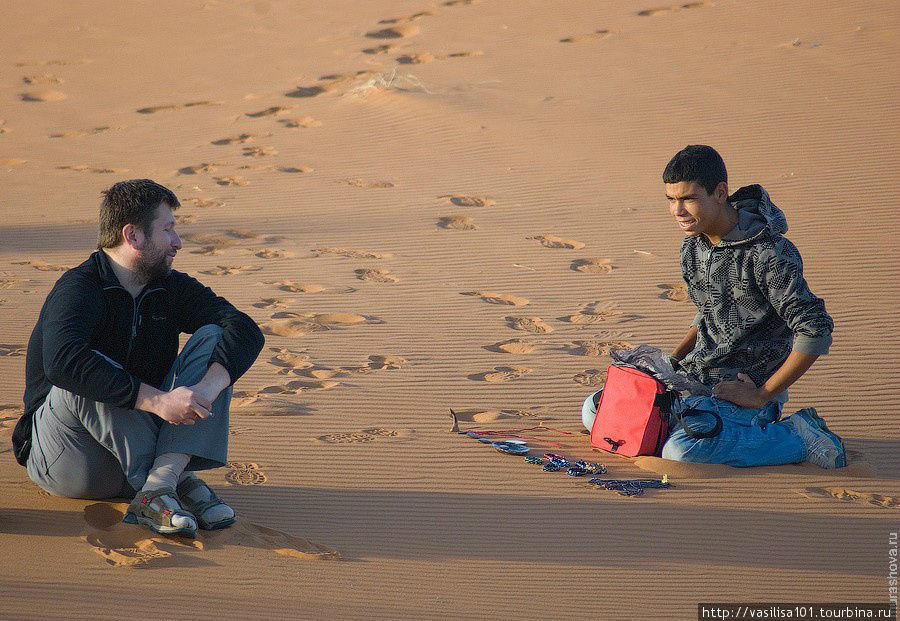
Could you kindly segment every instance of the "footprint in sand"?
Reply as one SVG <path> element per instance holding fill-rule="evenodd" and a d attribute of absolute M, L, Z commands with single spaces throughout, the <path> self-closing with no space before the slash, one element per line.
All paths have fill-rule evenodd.
<path fill-rule="evenodd" d="M 612 272 L 614 268 L 611 259 L 601 258 L 584 258 L 573 261 L 570 267 L 571 270 L 586 273 L 600 273 L 604 274 Z"/>
<path fill-rule="evenodd" d="M 126 503 L 94 503 L 84 509 L 85 531 L 82 539 L 111 566 L 118 567 L 135 567 L 156 565 L 177 554 L 179 550 L 194 551 L 228 544 L 242 547 L 266 550 L 279 555 L 305 560 L 340 560 L 339 552 L 331 548 L 241 519 L 230 528 L 216 531 L 199 531 L 196 538 L 155 535 L 143 527 L 121 523 L 127 507 Z"/>
<path fill-rule="evenodd" d="M 579 313 L 559 318 L 562 321 L 574 324 L 583 325 L 589 325 L 601 323 L 607 323 L 611 321 L 627 321 L 640 318 L 636 315 L 627 315 L 618 309 L 614 303 L 607 303 L 595 302 L 585 306 Z"/>
<path fill-rule="evenodd" d="M 378 24 L 390 25 L 397 24 L 410 23 L 422 18 L 435 15 L 434 11 L 425 10 L 427 11 L 421 11 L 404 17 L 385 19 L 379 20 Z"/>
<path fill-rule="evenodd" d="M 208 275 L 222 276 L 237 275 L 250 272 L 258 271 L 263 268 L 260 267 L 237 265 L 218 265 L 214 268 L 205 270 L 200 270 L 200 273 Z"/>
<path fill-rule="evenodd" d="M 458 421 L 466 422 L 489 423 L 505 420 L 511 420 L 525 418 L 531 418 L 539 416 L 544 417 L 541 412 L 531 410 L 511 409 L 504 409 L 500 410 L 468 410 L 456 411 L 455 415 Z"/>
<path fill-rule="evenodd" d="M 278 166 L 274 169 L 279 172 L 288 173 L 306 173 L 313 172 L 314 169 L 309 167 L 303 166 Z"/>
<path fill-rule="evenodd" d="M 290 301 L 282 298 L 264 298 L 253 304 L 253 307 L 265 309 L 273 309 L 284 308 L 289 305 Z"/>
<path fill-rule="evenodd" d="M 491 383 L 497 383 L 513 381 L 517 380 L 532 372 L 532 369 L 522 366 L 496 366 L 493 371 L 468 375 L 468 379 L 475 381 L 483 381 Z"/>
<path fill-rule="evenodd" d="M 24 356 L 28 350 L 25 347 L 13 344 L 8 344 L 0 343 L 0 357 L 11 357 Z"/>
<path fill-rule="evenodd" d="M 175 216 L 176 224 L 191 224 L 196 223 L 197 219 L 196 214 L 180 214 Z"/>
<path fill-rule="evenodd" d="M 377 55 L 388 54 L 402 46 L 393 43 L 389 43 L 368 48 L 362 50 L 363 53 L 373 55 Z"/>
<path fill-rule="evenodd" d="M 35 269 L 40 271 L 55 272 L 62 272 L 73 268 L 75 266 L 51 264 L 38 260 L 33 261 L 19 261 L 13 262 L 13 264 L 20 265 L 30 265 Z"/>
<path fill-rule="evenodd" d="M 28 160 L 20 158 L 0 158 L 0 165 L 7 166 L 18 165 L 26 163 Z"/>
<path fill-rule="evenodd" d="M 365 323 L 380 323 L 379 319 L 348 313 L 312 313 L 302 314 L 291 312 L 284 311 L 273 314 L 271 321 L 260 324 L 260 329 L 266 334 L 296 338 L 312 332 Z"/>
<path fill-rule="evenodd" d="M 372 370 L 398 370 L 405 367 L 407 362 L 403 357 L 394 355 L 371 355 L 369 358 L 368 368 Z"/>
<path fill-rule="evenodd" d="M 244 177 L 238 176 L 218 176 L 213 178 L 218 185 L 227 186 L 244 186 L 249 183 Z"/>
<path fill-rule="evenodd" d="M 262 110 L 244 114 L 247 116 L 253 118 L 260 118 L 279 115 L 292 111 L 295 107 L 291 106 L 273 106 Z"/>
<path fill-rule="evenodd" d="M 468 58 L 480 56 L 484 54 L 482 50 L 473 50 L 451 53 L 444 55 L 437 55 L 427 52 L 409 53 L 398 56 L 395 61 L 399 64 L 423 64 L 438 60 L 445 60 L 453 58 Z"/>
<path fill-rule="evenodd" d="M 571 36 L 559 40 L 564 43 L 576 43 L 594 40 L 599 40 L 607 38 L 611 35 L 610 31 L 607 29 L 600 29 L 591 33 Z"/>
<path fill-rule="evenodd" d="M 823 497 L 836 499 L 845 502 L 856 502 L 865 503 L 885 508 L 895 508 L 900 506 L 900 502 L 897 498 L 874 493 L 861 492 L 840 487 L 808 487 L 798 493 L 808 498 Z"/>
<path fill-rule="evenodd" d="M 384 259 L 389 258 L 393 255 L 387 254 L 382 254 L 365 251 L 335 247 L 321 247 L 310 250 L 318 257 L 322 255 L 329 254 L 356 259 Z"/>
<path fill-rule="evenodd" d="M 18 284 L 27 281 L 24 279 L 20 279 L 8 277 L 0 277 L 0 289 L 9 289 Z"/>
<path fill-rule="evenodd" d="M 61 101 L 67 99 L 68 96 L 63 92 L 55 90 L 38 90 L 20 93 L 20 98 L 22 101 L 33 102 L 48 102 Z"/>
<path fill-rule="evenodd" d="M 338 85 L 314 85 L 312 86 L 298 86 L 293 90 L 285 93 L 285 96 L 297 98 L 304 98 L 315 97 L 321 94 L 334 90 Z"/>
<path fill-rule="evenodd" d="M 468 230 L 476 230 L 477 228 L 472 217 L 464 215 L 454 215 L 438 218 L 437 226 L 445 229 L 461 231 Z"/>
<path fill-rule="evenodd" d="M 357 279 L 365 281 L 387 283 L 394 283 L 398 282 L 398 278 L 385 269 L 371 268 L 361 268 L 354 271 L 357 277 Z"/>
<path fill-rule="evenodd" d="M 613 339 L 611 334 L 609 337 L 595 340 L 581 340 L 575 341 L 570 345 L 565 345 L 564 350 L 573 355 L 597 357 L 606 356 L 613 350 L 622 349 L 629 349 L 635 346 L 627 340 Z"/>
<path fill-rule="evenodd" d="M 9 132 L 11 130 L 5 125 L 7 125 L 6 121 L 4 119 L 0 119 L 0 135 L 4 134 Z"/>
<path fill-rule="evenodd" d="M 358 179 L 342 179 L 337 182 L 354 187 L 365 189 L 371 189 L 392 188 L 396 185 L 387 181 L 370 181 Z"/>
<path fill-rule="evenodd" d="M 508 316 L 506 318 L 507 326 L 516 330 L 540 334 L 544 334 L 553 332 L 553 328 L 539 317 L 518 317 Z"/>
<path fill-rule="evenodd" d="M 469 292 L 462 292 L 461 295 L 479 297 L 486 303 L 499 305 L 522 306 L 529 304 L 529 300 L 525 298 L 509 294 L 505 294 L 486 291 L 471 291 Z"/>
<path fill-rule="evenodd" d="M 437 196 L 440 199 L 446 199 L 451 204 L 461 207 L 490 207 L 496 205 L 496 200 L 486 196 L 478 196 L 455 194 Z"/>
<path fill-rule="evenodd" d="M 319 293 L 325 291 L 325 287 L 323 285 L 308 283 L 300 283 L 290 280 L 285 280 L 281 281 L 268 281 L 263 284 L 276 285 L 279 290 L 292 293 Z"/>
<path fill-rule="evenodd" d="M 327 444 L 345 444 L 368 443 L 380 440 L 404 440 L 409 439 L 412 435 L 412 430 L 404 429 L 394 429 L 377 427 L 375 428 L 369 428 L 354 432 L 338 432 L 315 437 L 314 441 Z"/>
<path fill-rule="evenodd" d="M 31 74 L 23 76 L 22 79 L 23 83 L 28 84 L 59 84 L 64 82 L 63 78 L 47 73 L 41 74 Z"/>
<path fill-rule="evenodd" d="M 207 199 L 199 197 L 192 197 L 184 200 L 184 202 L 191 204 L 196 207 L 201 208 L 220 208 L 225 206 L 225 203 L 217 200 L 211 199 Z"/>
<path fill-rule="evenodd" d="M 368 32 L 364 35 L 368 38 L 379 39 L 392 39 L 405 38 L 417 35 L 420 33 L 419 27 L 411 24 L 402 24 Z"/>
<path fill-rule="evenodd" d="M 155 106 L 141 108 L 135 111 L 141 114 L 151 114 L 163 111 L 179 110 L 181 109 L 202 106 L 207 106 L 220 105 L 223 103 L 219 101 L 202 100 L 202 101 L 189 102 L 182 104 L 170 104 Z"/>
<path fill-rule="evenodd" d="M 308 116 L 296 117 L 277 120 L 279 123 L 289 128 L 304 128 L 321 127 L 324 123 Z"/>
<path fill-rule="evenodd" d="M 605 382 L 606 372 L 598 369 L 587 369 L 573 376 L 573 381 L 579 384 L 587 386 L 597 386 Z"/>
<path fill-rule="evenodd" d="M 48 134 L 50 138 L 66 138 L 81 137 L 91 135 L 95 135 L 115 130 L 121 130 L 126 128 L 122 126 L 100 126 L 95 128 L 80 130 L 73 130 L 57 133 Z"/>
<path fill-rule="evenodd" d="M 242 155 L 249 157 L 264 157 L 273 155 L 277 155 L 278 151 L 274 147 L 268 146 L 254 146 L 250 147 L 242 147 Z"/>
<path fill-rule="evenodd" d="M 207 233 L 186 233 L 181 235 L 182 239 L 201 246 L 199 249 L 190 251 L 193 254 L 198 254 L 206 256 L 212 256 L 222 254 L 223 250 L 234 245 L 235 241 L 226 236 Z"/>
<path fill-rule="evenodd" d="M 657 285 L 659 289 L 664 290 L 659 295 L 660 298 L 678 302 L 684 302 L 689 300 L 689 296 L 687 287 L 685 283 L 681 282 L 682 283 L 666 283 Z"/>
<path fill-rule="evenodd" d="M 260 258 L 269 259 L 277 259 L 292 258 L 296 255 L 292 252 L 281 249 L 271 248 L 264 248 L 254 252 L 254 255 Z"/>
<path fill-rule="evenodd" d="M 76 165 L 67 165 L 57 166 L 57 169 L 64 170 L 71 170 L 79 172 L 89 172 L 99 174 L 121 174 L 126 172 L 130 169 L 124 168 L 98 167 L 82 164 Z"/>
<path fill-rule="evenodd" d="M 211 144 L 218 145 L 244 144 L 255 140 L 256 136 L 248 133 L 243 133 L 236 136 L 227 137 L 211 141 Z"/>
<path fill-rule="evenodd" d="M 256 463 L 248 462 L 249 463 L 231 461 L 226 463 L 228 470 L 225 475 L 225 480 L 232 485 L 257 485 L 266 483 L 267 476 Z"/>
<path fill-rule="evenodd" d="M 487 350 L 499 353 L 516 354 L 528 354 L 534 352 L 534 344 L 518 339 L 509 339 L 511 340 L 502 341 L 485 347 Z"/>
<path fill-rule="evenodd" d="M 642 16 L 654 16 L 685 9 L 708 7 L 715 6 L 710 2 L 700 1 L 683 4 L 667 6 L 663 7 L 647 9 L 637 12 L 637 15 Z"/>
<path fill-rule="evenodd" d="M 538 236 L 534 236 L 526 237 L 526 239 L 539 241 L 543 247 L 559 249 L 581 249 L 585 247 L 584 243 L 578 241 L 562 239 L 562 238 L 552 235 L 542 235 Z"/>
<path fill-rule="evenodd" d="M 463 6 L 477 4 L 479 0 L 447 0 L 441 4 L 444 6 L 451 7 L 456 6 Z"/>
<path fill-rule="evenodd" d="M 186 166 L 178 169 L 178 173 L 184 175 L 205 174 L 209 174 L 217 172 L 219 167 L 223 165 L 222 163 L 208 163 L 204 162 L 196 165 Z"/>

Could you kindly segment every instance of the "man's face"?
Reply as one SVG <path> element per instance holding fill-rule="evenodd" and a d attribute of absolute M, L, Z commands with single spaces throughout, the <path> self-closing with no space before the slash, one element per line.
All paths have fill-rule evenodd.
<path fill-rule="evenodd" d="M 175 229 L 175 219 L 171 209 L 166 203 L 162 203 L 157 209 L 157 214 L 151 225 L 149 230 L 143 237 L 143 242 L 139 249 L 135 269 L 141 281 L 148 282 L 168 274 L 171 269 L 174 258 L 177 252 L 182 246 L 181 240 Z"/>
<path fill-rule="evenodd" d="M 686 182 L 682 182 L 665 184 L 666 196 L 669 202 L 669 213 L 674 217 L 679 228 L 688 236 L 695 236 L 709 232 L 721 216 L 721 210 L 725 206 L 727 197 L 727 186 L 722 182 L 712 194 L 708 194 L 705 188 L 696 182 Z"/>

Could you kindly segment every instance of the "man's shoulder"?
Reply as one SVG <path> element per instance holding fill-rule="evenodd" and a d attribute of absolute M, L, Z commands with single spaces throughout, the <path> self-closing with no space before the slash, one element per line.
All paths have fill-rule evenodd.
<path fill-rule="evenodd" d="M 55 283 L 54 289 L 62 289 L 73 287 L 101 288 L 101 280 L 94 253 L 82 263 L 65 271 Z"/>

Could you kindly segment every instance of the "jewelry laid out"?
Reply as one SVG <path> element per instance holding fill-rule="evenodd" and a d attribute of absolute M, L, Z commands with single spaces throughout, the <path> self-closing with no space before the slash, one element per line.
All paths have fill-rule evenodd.
<path fill-rule="evenodd" d="M 473 430 L 463 431 L 459 430 L 456 413 L 450 409 L 453 425 L 451 431 L 477 440 L 482 443 L 489 444 L 498 451 L 507 454 L 525 456 L 524 461 L 529 464 L 542 466 L 544 472 L 557 472 L 565 470 L 568 475 L 576 477 L 607 474 L 608 470 L 604 464 L 597 464 L 582 460 L 571 462 L 564 456 L 551 452 L 544 453 L 542 457 L 529 455 L 528 439 L 540 444 L 547 444 L 558 449 L 563 448 L 560 444 L 546 439 L 523 436 L 522 432 L 546 431 L 573 436 L 577 434 L 547 427 L 542 424 L 537 426 L 523 429 L 497 430 Z M 671 485 L 668 480 L 668 475 L 664 475 L 661 480 L 651 479 L 610 479 L 592 478 L 587 482 L 602 489 L 614 491 L 623 496 L 641 496 L 646 489 L 668 489 Z M 497 439 L 498 436 L 505 436 L 505 439 Z"/>

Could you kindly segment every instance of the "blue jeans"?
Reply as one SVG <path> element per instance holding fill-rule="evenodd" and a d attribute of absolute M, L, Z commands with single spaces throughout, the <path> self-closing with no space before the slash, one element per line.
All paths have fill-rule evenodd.
<path fill-rule="evenodd" d="M 714 397 L 690 396 L 676 399 L 673 405 L 669 423 L 669 437 L 663 448 L 661 456 L 665 459 L 687 462 L 717 464 L 724 464 L 738 467 L 787 464 L 805 461 L 807 453 L 805 444 L 789 422 L 779 420 L 782 408 L 780 403 L 772 401 L 757 409 L 743 407 Z M 695 439 L 690 437 L 682 426 L 676 415 L 691 407 L 701 410 L 715 410 L 722 419 L 722 432 L 713 438 Z M 712 430 L 715 424 L 715 418 L 708 414 L 685 418 L 687 425 L 692 431 L 701 432 Z M 582 421 L 589 431 L 592 427 L 596 413 L 592 394 L 585 400 L 582 410 Z"/>

